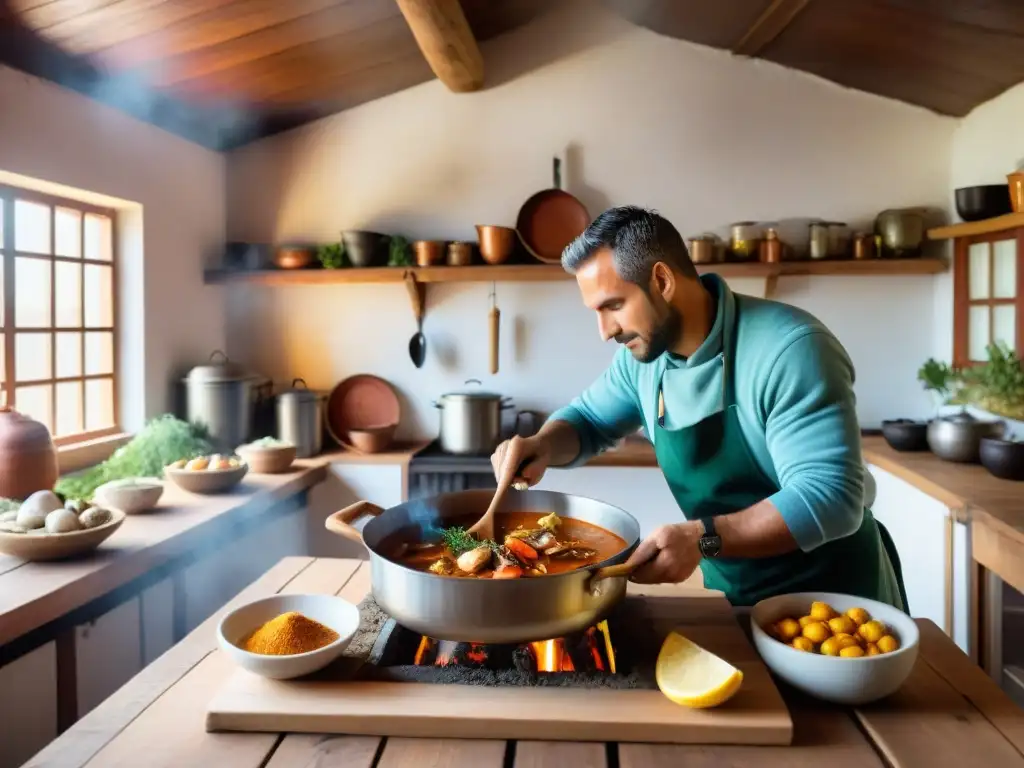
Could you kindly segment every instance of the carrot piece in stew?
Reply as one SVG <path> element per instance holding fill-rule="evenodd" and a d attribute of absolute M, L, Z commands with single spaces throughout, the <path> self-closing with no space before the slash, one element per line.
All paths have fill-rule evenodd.
<path fill-rule="evenodd" d="M 524 574 L 521 568 L 517 566 L 502 566 L 493 572 L 492 578 L 497 579 L 510 579 L 519 578 Z"/>
<path fill-rule="evenodd" d="M 504 544 L 511 553 L 524 562 L 535 562 L 538 558 L 538 553 L 531 546 L 520 539 L 512 537 L 507 537 Z"/>

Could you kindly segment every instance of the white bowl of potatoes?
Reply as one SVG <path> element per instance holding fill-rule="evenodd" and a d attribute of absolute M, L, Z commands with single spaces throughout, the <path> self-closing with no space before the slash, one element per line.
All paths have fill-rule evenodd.
<path fill-rule="evenodd" d="M 751 632 L 758 652 L 772 672 L 791 686 L 820 699 L 844 705 L 861 705 L 889 696 L 900 688 L 912 671 L 918 655 L 919 631 L 916 622 L 906 613 L 885 603 L 840 593 L 806 592 L 780 595 L 758 602 L 751 611 Z"/>
<path fill-rule="evenodd" d="M 248 465 L 237 456 L 212 455 L 196 457 L 188 460 L 180 460 L 166 467 L 164 473 L 167 478 L 186 491 L 199 494 L 211 494 L 222 493 L 232 489 L 241 481 L 248 471 Z"/>

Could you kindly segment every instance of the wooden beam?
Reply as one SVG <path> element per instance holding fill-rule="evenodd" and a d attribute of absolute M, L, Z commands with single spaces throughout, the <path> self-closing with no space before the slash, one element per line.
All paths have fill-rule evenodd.
<path fill-rule="evenodd" d="M 453 92 L 460 93 L 476 91 L 483 87 L 484 79 L 482 55 L 458 0 L 396 0 L 398 6 L 412 32 L 421 51 L 436 76 Z"/>
<path fill-rule="evenodd" d="M 760 16 L 734 47 L 732 52 L 736 55 L 752 57 L 756 56 L 781 34 L 784 30 L 808 4 L 811 0 L 773 0 Z"/>

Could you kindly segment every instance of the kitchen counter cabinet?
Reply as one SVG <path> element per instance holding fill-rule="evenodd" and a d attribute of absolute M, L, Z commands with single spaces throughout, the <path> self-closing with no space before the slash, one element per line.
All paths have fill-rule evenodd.
<path fill-rule="evenodd" d="M 0 669 L 0 768 L 17 768 L 58 736 L 57 700 L 57 655 L 55 642 L 48 642 Z"/>
<path fill-rule="evenodd" d="M 944 630 L 965 653 L 971 654 L 969 639 L 969 551 L 967 543 L 967 525 L 956 520 L 956 511 L 903 480 L 870 463 L 868 468 L 876 482 L 876 494 L 872 510 L 876 519 L 886 527 L 893 539 L 900 557 L 905 585 L 912 615 L 917 618 L 928 618 Z"/>
<path fill-rule="evenodd" d="M 28 762 L 25 768 L 138 765 L 142 754 L 147 767 L 229 764 L 238 768 L 286 768 L 316 765 L 346 765 L 385 768 L 413 765 L 534 768 L 569 764 L 655 768 L 686 765 L 727 765 L 737 768 L 770 766 L 827 765 L 831 768 L 880 768 L 884 764 L 904 766 L 985 764 L 1009 768 L 1024 766 L 1024 713 L 928 620 L 919 620 L 923 638 L 917 669 L 902 691 L 883 702 L 857 711 L 825 705 L 782 688 L 795 723 L 794 744 L 788 747 L 512 742 L 493 740 L 420 739 L 286 734 L 206 733 L 204 726 L 206 704 L 235 668 L 216 647 L 215 628 L 220 614 L 236 605 L 279 591 L 340 593 L 357 602 L 369 585 L 366 562 L 297 557 L 284 559 L 224 608 Z"/>

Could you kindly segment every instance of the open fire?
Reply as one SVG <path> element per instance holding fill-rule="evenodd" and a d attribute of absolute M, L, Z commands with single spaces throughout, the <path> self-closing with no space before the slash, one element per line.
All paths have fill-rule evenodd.
<path fill-rule="evenodd" d="M 607 622 L 603 621 L 574 636 L 515 645 L 490 645 L 478 643 L 437 640 L 422 636 L 412 662 L 417 666 L 462 667 L 466 668 L 513 669 L 527 673 L 565 673 L 569 672 L 616 673 L 615 655 Z"/>

